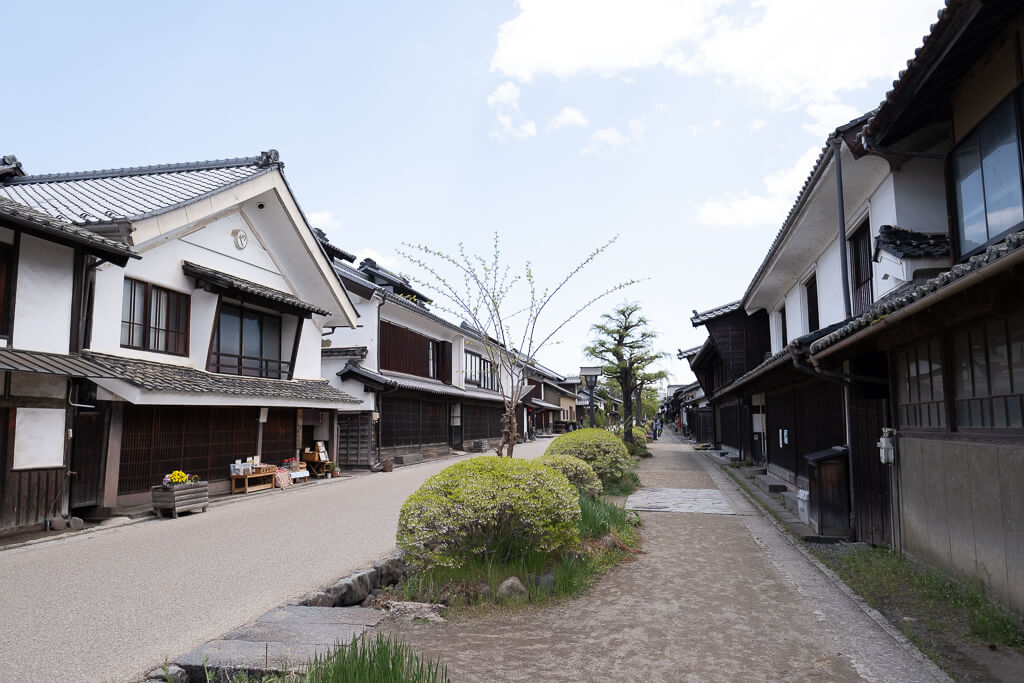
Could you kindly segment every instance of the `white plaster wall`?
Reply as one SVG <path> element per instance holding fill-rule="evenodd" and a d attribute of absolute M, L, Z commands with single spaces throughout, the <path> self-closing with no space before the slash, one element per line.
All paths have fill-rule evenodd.
<path fill-rule="evenodd" d="M 332 347 L 366 346 L 367 350 L 367 357 L 361 363 L 362 367 L 376 372 L 379 368 L 378 339 L 378 299 L 372 299 L 368 300 L 351 293 L 353 303 L 359 315 L 359 325 L 355 328 L 339 327 L 326 337 L 331 343 Z"/>
<path fill-rule="evenodd" d="M 877 300 L 905 282 L 907 278 L 905 264 L 891 254 L 883 251 L 879 255 L 879 260 L 873 264 L 874 287 L 873 291 L 875 299 Z"/>
<path fill-rule="evenodd" d="M 14 319 L 11 341 L 11 347 L 58 353 L 67 353 L 69 349 L 73 287 L 74 251 L 70 248 L 23 234 L 21 239 L 18 265 Z"/>
<path fill-rule="evenodd" d="M 236 211 L 193 232 L 151 242 L 142 250 L 143 259 L 130 261 L 124 269 L 107 265 L 97 269 L 91 350 L 170 364 L 190 365 L 200 369 L 206 368 L 218 299 L 217 295 L 194 288 L 194 278 L 184 275 L 182 263 L 188 261 L 275 289 L 297 295 L 288 277 L 282 274 L 269 254 L 263 248 L 256 232 L 247 226 Z M 120 347 L 120 331 L 124 277 L 132 278 L 190 295 L 190 333 L 188 358 Z M 312 319 L 303 319 L 303 328 L 294 376 L 305 379 L 320 378 L 320 344 L 323 316 L 314 315 Z M 282 315 L 282 360 L 290 360 L 297 316 Z M 249 236 L 248 246 L 240 250 L 236 248 L 232 232 L 244 228 Z"/>
<path fill-rule="evenodd" d="M 304 319 L 295 368 L 292 376 L 297 379 L 321 379 L 321 330 L 312 319 Z M 284 356 L 285 360 L 290 356 Z"/>
<path fill-rule="evenodd" d="M 840 246 L 837 238 L 829 246 L 816 261 L 819 311 L 819 323 L 822 328 L 845 319 L 845 308 L 843 302 L 843 287 Z"/>

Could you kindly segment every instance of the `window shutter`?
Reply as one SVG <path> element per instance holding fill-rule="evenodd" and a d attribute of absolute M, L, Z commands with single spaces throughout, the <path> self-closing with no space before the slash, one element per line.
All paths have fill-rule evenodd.
<path fill-rule="evenodd" d="M 452 384 L 452 346 L 451 342 L 444 341 L 440 342 L 439 367 L 439 371 L 440 379 L 446 384 Z"/>

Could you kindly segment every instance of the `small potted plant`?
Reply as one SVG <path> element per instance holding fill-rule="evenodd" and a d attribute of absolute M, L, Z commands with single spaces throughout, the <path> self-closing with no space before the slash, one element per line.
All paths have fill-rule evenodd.
<path fill-rule="evenodd" d="M 197 474 L 188 474 L 181 470 L 176 470 L 164 476 L 161 485 L 151 487 L 151 493 L 153 508 L 158 517 L 162 517 L 164 512 L 170 512 L 174 518 L 178 518 L 178 513 L 200 509 L 206 511 L 208 504 L 208 481 L 202 481 Z"/>

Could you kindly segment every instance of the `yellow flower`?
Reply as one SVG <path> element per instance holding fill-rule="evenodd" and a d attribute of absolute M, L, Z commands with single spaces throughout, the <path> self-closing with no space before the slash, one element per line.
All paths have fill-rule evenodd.
<path fill-rule="evenodd" d="M 179 484 L 184 483 L 188 481 L 188 477 L 183 471 L 177 470 L 172 472 L 169 476 L 170 482 L 173 484 Z"/>

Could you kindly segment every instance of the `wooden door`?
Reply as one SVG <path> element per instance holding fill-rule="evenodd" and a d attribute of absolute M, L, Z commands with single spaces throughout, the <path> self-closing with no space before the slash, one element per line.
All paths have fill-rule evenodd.
<path fill-rule="evenodd" d="M 373 425 L 371 415 L 366 413 L 360 414 L 339 414 L 337 418 L 338 465 L 349 466 L 371 466 L 375 461 L 373 450 Z"/>
<path fill-rule="evenodd" d="M 892 546 L 891 492 L 890 485 L 890 466 L 881 463 L 877 446 L 885 420 L 886 401 L 881 399 L 853 399 L 850 407 L 851 429 L 851 441 L 850 456 L 853 460 L 855 532 L 858 540 L 881 546 Z"/>
<path fill-rule="evenodd" d="M 766 436 L 768 467 L 772 473 L 794 484 L 797 471 L 796 454 L 796 432 L 794 428 L 794 398 L 792 389 L 767 394 L 766 411 L 767 432 Z"/>
<path fill-rule="evenodd" d="M 74 425 L 70 470 L 74 473 L 70 478 L 69 504 L 71 508 L 96 506 L 102 503 L 102 486 L 104 475 L 104 457 L 106 437 L 106 416 L 103 411 L 78 412 Z"/>

